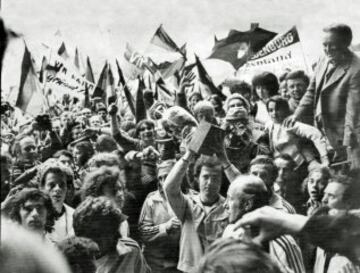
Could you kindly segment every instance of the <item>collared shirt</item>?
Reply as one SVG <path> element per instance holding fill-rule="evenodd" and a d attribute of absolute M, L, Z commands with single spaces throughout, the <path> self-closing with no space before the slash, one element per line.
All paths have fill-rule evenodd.
<path fill-rule="evenodd" d="M 170 268 L 176 269 L 177 263 L 178 263 L 179 251 L 180 229 L 172 231 L 168 234 L 165 226 L 168 221 L 175 216 L 164 196 L 162 196 L 158 190 L 150 193 L 147 197 L 144 202 L 139 220 L 139 229 L 142 241 L 144 242 L 144 255 L 146 259 L 153 271 L 159 270 L 172 269 Z"/>
<path fill-rule="evenodd" d="M 276 209 L 278 209 L 291 214 L 296 214 L 296 211 L 294 207 L 283 198 L 279 195 L 275 193 L 272 193 L 274 194 L 270 197 L 269 206 L 270 206 Z"/>
<path fill-rule="evenodd" d="M 192 272 L 197 266 L 200 259 L 203 255 L 209 245 L 217 239 L 221 237 L 225 229 L 229 222 L 228 219 L 229 215 L 228 211 L 225 207 L 225 197 L 220 196 L 216 203 L 209 207 L 205 207 L 200 200 L 200 195 L 195 192 L 190 192 L 189 194 L 184 196 L 185 208 L 185 213 L 183 219 L 181 219 L 182 225 L 180 244 L 180 251 L 178 269 L 185 272 Z"/>

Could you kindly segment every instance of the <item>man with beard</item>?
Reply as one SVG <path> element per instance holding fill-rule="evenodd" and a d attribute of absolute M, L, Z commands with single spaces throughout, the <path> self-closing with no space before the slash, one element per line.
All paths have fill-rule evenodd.
<path fill-rule="evenodd" d="M 249 121 L 247 111 L 242 107 L 233 107 L 235 108 L 230 108 L 226 115 L 224 125 L 223 123 L 223 128 L 226 132 L 225 141 L 226 152 L 231 163 L 244 174 L 247 170 L 252 159 L 258 155 L 265 154 L 269 153 L 266 147 L 259 145 L 252 140 L 252 134 L 251 129 L 249 125 Z"/>

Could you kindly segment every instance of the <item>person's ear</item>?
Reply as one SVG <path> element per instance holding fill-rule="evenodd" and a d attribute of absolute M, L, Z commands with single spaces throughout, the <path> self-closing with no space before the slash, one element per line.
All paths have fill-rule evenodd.
<path fill-rule="evenodd" d="M 253 210 L 254 203 L 253 199 L 249 199 L 245 201 L 244 208 L 246 212 L 249 212 Z"/>

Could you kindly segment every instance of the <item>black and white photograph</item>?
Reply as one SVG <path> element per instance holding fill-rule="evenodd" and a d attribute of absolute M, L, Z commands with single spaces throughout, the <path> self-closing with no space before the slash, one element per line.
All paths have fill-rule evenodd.
<path fill-rule="evenodd" d="M 88 0 L 0 0 L 1 171 L 0 273 L 360 273 L 360 0 Z"/>

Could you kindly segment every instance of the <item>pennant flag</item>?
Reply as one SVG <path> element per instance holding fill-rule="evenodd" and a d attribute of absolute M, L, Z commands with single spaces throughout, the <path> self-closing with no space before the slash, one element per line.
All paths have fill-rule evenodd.
<path fill-rule="evenodd" d="M 116 58 L 116 62 L 119 78 L 118 86 L 122 85 L 124 91 L 125 97 L 127 101 L 129 107 L 134 116 L 136 115 L 135 105 L 134 103 L 134 99 L 125 81 L 125 80 L 124 76 L 117 59 Z"/>
<path fill-rule="evenodd" d="M 156 31 L 150 42 L 151 43 L 160 47 L 168 51 L 173 52 L 178 52 L 182 54 L 182 52 L 171 38 L 164 29 L 162 25 L 160 25 L 158 29 Z"/>
<path fill-rule="evenodd" d="M 145 84 L 142 78 L 140 76 L 139 79 L 139 83 L 136 96 L 136 120 L 137 124 L 140 120 L 146 119 L 147 115 L 146 114 L 146 110 L 143 95 L 143 93 L 145 89 Z"/>
<path fill-rule="evenodd" d="M 219 40 L 218 41 L 215 35 L 215 43 L 211 55 L 208 57 L 222 60 L 231 63 L 236 70 L 240 68 L 252 55 L 258 51 L 263 47 L 272 39 L 278 34 L 258 27 L 253 26 L 251 30 L 244 32 L 239 31 L 235 30 L 231 30 L 226 38 Z"/>
<path fill-rule="evenodd" d="M 268 71 L 273 73 L 278 76 L 287 71 L 292 70 L 301 70 L 308 71 L 308 67 L 306 63 L 297 29 L 294 25 L 290 30 L 283 34 L 277 36 L 266 44 L 262 49 L 257 52 L 249 59 L 247 63 L 238 70 L 238 74 L 245 80 L 252 77 L 256 73 L 260 71 Z"/>
<path fill-rule="evenodd" d="M 112 70 L 110 64 L 108 64 L 107 74 L 106 89 L 107 101 L 108 105 L 109 105 L 117 100 L 117 96 L 115 90 L 115 82 Z"/>
<path fill-rule="evenodd" d="M 32 61 L 31 55 L 26 45 L 25 46 L 25 50 L 22 62 L 21 70 L 21 74 L 18 97 L 15 105 L 23 111 L 33 116 L 35 116 L 43 112 L 45 107 L 48 109 L 48 104 L 41 88 L 41 85 L 35 71 Z"/>
<path fill-rule="evenodd" d="M 62 58 L 66 59 L 69 59 L 69 55 L 68 53 L 64 42 L 63 41 L 59 49 L 58 50 L 58 56 L 59 54 Z"/>
<path fill-rule="evenodd" d="M 202 94 L 204 98 L 206 98 L 211 95 L 215 94 L 219 96 L 224 100 L 226 99 L 225 95 L 221 93 L 221 91 L 216 87 L 211 78 L 205 69 L 203 65 L 199 59 L 197 55 L 195 55 L 196 62 L 195 60 L 195 62 L 197 67 L 199 80 L 203 87 L 201 90 L 202 90 Z"/>
<path fill-rule="evenodd" d="M 84 99 L 84 108 L 87 108 L 91 109 L 91 104 L 89 90 L 88 86 L 85 86 Z"/>
<path fill-rule="evenodd" d="M 106 62 L 102 70 L 97 83 L 94 91 L 92 95 L 92 99 L 93 98 L 97 97 L 102 98 L 103 103 L 106 103 L 106 85 L 108 73 L 107 71 L 108 63 Z"/>
<path fill-rule="evenodd" d="M 78 48 L 75 49 L 74 66 L 77 68 L 81 75 L 85 74 L 85 72 L 84 65 L 79 52 L 78 49 Z"/>
<path fill-rule="evenodd" d="M 39 81 L 44 84 L 46 81 L 46 69 L 48 65 L 47 58 L 44 56 L 43 56 L 41 68 L 39 74 Z"/>
<path fill-rule="evenodd" d="M 86 62 L 85 79 L 88 81 L 92 83 L 95 83 L 95 79 L 93 73 L 92 67 L 91 64 L 90 59 L 88 56 Z"/>

